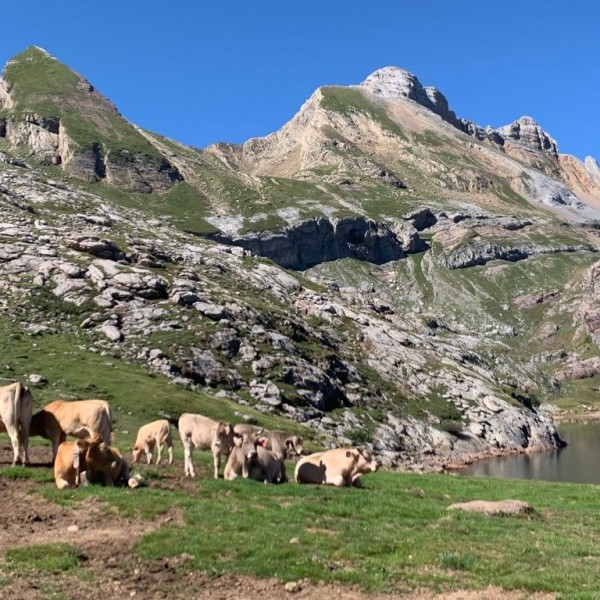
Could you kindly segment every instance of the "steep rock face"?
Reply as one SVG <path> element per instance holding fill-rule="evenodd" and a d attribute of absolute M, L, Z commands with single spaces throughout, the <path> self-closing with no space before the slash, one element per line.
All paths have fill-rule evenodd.
<path fill-rule="evenodd" d="M 335 219 L 318 218 L 305 221 L 296 226 L 291 226 L 279 231 L 271 231 L 232 237 L 220 234 L 210 236 L 219 242 L 238 246 L 256 255 L 266 257 L 286 268 L 301 270 L 325 262 L 348 257 L 379 264 L 403 258 L 405 253 L 401 243 L 390 229 L 366 219 L 357 218 Z"/>
<path fill-rule="evenodd" d="M 121 189 L 138 192 L 164 191 L 182 178 L 177 169 L 122 117 L 114 105 L 95 90 L 89 82 L 63 65 L 40 48 L 32 47 L 8 62 L 0 80 L 0 107 L 4 112 L 0 136 L 7 138 L 16 151 L 34 158 L 43 164 L 60 165 L 69 175 L 89 182 L 104 180 Z"/>

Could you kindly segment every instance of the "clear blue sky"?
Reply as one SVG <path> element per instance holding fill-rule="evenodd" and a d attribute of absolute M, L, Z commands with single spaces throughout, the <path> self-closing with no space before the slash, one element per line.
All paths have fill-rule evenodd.
<path fill-rule="evenodd" d="M 395 64 L 415 73 L 424 85 L 434 85 L 442 91 L 457 114 L 483 125 L 503 126 L 522 115 L 532 115 L 558 141 L 560 150 L 581 157 L 591 154 L 600 159 L 600 4 L 594 0 L 370 0 L 238 1 L 158 0 L 16 0 L 2 4 L 0 58 L 2 63 L 29 45 L 39 45 L 86 77 L 118 106 L 125 116 L 141 126 L 200 148 L 215 141 L 240 141 L 272 132 L 288 120 L 319 85 L 358 83 L 377 68 Z"/>

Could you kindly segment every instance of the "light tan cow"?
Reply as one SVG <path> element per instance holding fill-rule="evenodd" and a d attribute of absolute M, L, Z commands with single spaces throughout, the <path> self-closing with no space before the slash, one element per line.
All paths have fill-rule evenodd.
<path fill-rule="evenodd" d="M 266 483 L 282 483 L 287 481 L 286 470 L 284 462 L 277 457 L 274 452 L 260 445 L 257 448 L 257 457 L 251 461 L 249 477 L 254 480 Z"/>
<path fill-rule="evenodd" d="M 56 400 L 48 404 L 40 411 L 34 414 L 31 420 L 30 435 L 39 435 L 52 441 L 53 460 L 55 459 L 59 444 L 65 441 L 67 434 L 82 439 L 99 435 L 108 446 L 111 442 L 112 422 L 110 407 L 107 401 L 94 399 L 90 400 L 68 401 Z"/>
<path fill-rule="evenodd" d="M 19 382 L 16 382 L 7 386 L 0 387 L 0 432 L 6 431 L 10 438 L 13 449 L 13 467 L 19 460 L 25 465 L 29 463 L 28 446 L 30 423 L 32 415 L 33 398 L 30 391 Z"/>
<path fill-rule="evenodd" d="M 269 432 L 265 428 L 244 423 L 239 423 L 234 425 L 234 433 L 241 435 L 245 434 L 250 435 L 257 437 L 261 435 L 265 435 Z"/>
<path fill-rule="evenodd" d="M 133 463 L 138 463 L 143 453 L 146 453 L 147 464 L 152 464 L 153 447 L 157 446 L 158 454 L 156 464 L 160 464 L 163 445 L 167 445 L 169 457 L 169 464 L 173 464 L 173 443 L 171 429 L 169 421 L 165 419 L 161 419 L 142 426 L 138 432 L 136 441 L 132 451 L 133 457 Z"/>
<path fill-rule="evenodd" d="M 298 435 L 291 435 L 285 432 L 275 430 L 267 432 L 265 435 L 259 437 L 259 443 L 263 446 L 272 451 L 282 461 L 293 458 L 298 458 L 304 453 L 303 438 Z"/>
<path fill-rule="evenodd" d="M 379 469 L 380 464 L 367 449 L 351 448 L 347 449 L 341 448 L 313 454 L 303 458 L 297 463 L 295 470 L 295 479 L 297 483 L 326 484 L 341 487 L 354 485 L 358 487 L 362 486 L 361 474 L 373 472 Z"/>
<path fill-rule="evenodd" d="M 257 449 L 258 443 L 255 437 L 250 434 L 238 434 L 234 433 L 234 444 L 227 461 L 224 471 L 224 480 L 232 480 L 240 476 L 247 479 L 249 476 L 251 463 L 257 456 Z"/>
<path fill-rule="evenodd" d="M 219 470 L 222 456 L 228 456 L 233 446 L 234 433 L 231 424 L 211 419 L 198 414 L 184 413 L 179 417 L 178 427 L 184 450 L 184 470 L 185 476 L 195 477 L 195 472 L 192 460 L 193 449 L 206 450 L 211 450 L 213 455 L 214 473 L 215 478 L 219 478 Z"/>
<path fill-rule="evenodd" d="M 59 445 L 54 465 L 54 473 L 56 486 L 60 489 L 64 489 L 77 487 L 81 484 L 98 483 L 109 485 L 127 484 L 129 477 L 129 468 L 121 452 L 116 448 L 111 447 L 104 443 L 99 435 L 89 439 L 67 442 L 63 442 Z"/>

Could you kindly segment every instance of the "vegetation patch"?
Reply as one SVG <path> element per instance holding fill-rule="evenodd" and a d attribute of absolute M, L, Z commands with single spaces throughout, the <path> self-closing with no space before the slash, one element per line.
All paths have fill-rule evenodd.
<path fill-rule="evenodd" d="M 64 543 L 58 544 L 46 544 L 21 548 L 8 549 L 5 554 L 5 559 L 10 566 L 15 569 L 29 571 L 45 571 L 51 573 L 58 573 L 73 570 L 79 567 L 85 560 L 85 556 L 77 547 Z"/>

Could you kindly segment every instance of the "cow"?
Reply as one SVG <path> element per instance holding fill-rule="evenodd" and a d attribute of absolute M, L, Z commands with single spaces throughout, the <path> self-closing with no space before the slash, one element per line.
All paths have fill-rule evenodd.
<path fill-rule="evenodd" d="M 161 459 L 163 445 L 167 445 L 169 456 L 169 464 L 173 464 L 173 443 L 170 424 L 167 419 L 161 419 L 142 426 L 138 431 L 137 438 L 132 450 L 133 458 L 133 463 L 138 463 L 143 453 L 146 453 L 147 464 L 152 464 L 152 455 L 154 447 L 157 446 L 158 452 L 156 463 L 158 465 Z"/>
<path fill-rule="evenodd" d="M 110 485 L 127 484 L 129 477 L 129 468 L 120 450 L 109 446 L 97 435 L 91 438 L 68 442 L 64 441 L 59 445 L 54 465 L 54 473 L 56 486 L 60 489 L 75 488 L 82 484 L 97 483 L 104 485 Z"/>
<path fill-rule="evenodd" d="M 19 461 L 24 465 L 29 464 L 28 448 L 30 424 L 32 417 L 33 398 L 31 392 L 18 381 L 7 386 L 0 387 L 0 432 L 6 431 L 9 435 L 13 450 L 13 461 L 11 465 L 15 466 Z"/>
<path fill-rule="evenodd" d="M 67 434 L 82 439 L 88 437 L 100 436 L 105 444 L 110 445 L 112 430 L 112 421 L 110 407 L 107 401 L 94 399 L 90 400 L 68 401 L 56 400 L 48 404 L 40 411 L 34 414 L 31 420 L 30 435 L 39 435 L 52 441 L 53 460 L 55 459 L 59 444 L 65 441 Z"/>
<path fill-rule="evenodd" d="M 377 471 L 381 465 L 372 455 L 368 449 L 349 448 L 349 449 L 340 448 L 313 454 L 303 458 L 297 464 L 295 470 L 295 479 L 297 483 L 326 484 L 338 487 L 351 486 L 362 487 L 361 474 Z"/>
<path fill-rule="evenodd" d="M 232 480 L 238 477 L 248 478 L 249 476 L 251 462 L 257 457 L 257 450 L 258 442 L 254 436 L 247 434 L 234 434 L 234 444 L 227 461 L 224 471 L 224 480 Z"/>
<path fill-rule="evenodd" d="M 249 478 L 258 481 L 266 483 L 282 483 L 287 481 L 286 471 L 284 462 L 276 456 L 274 452 L 258 444 L 257 449 L 257 456 L 250 463 L 250 469 Z"/>
<path fill-rule="evenodd" d="M 222 456 L 228 456 L 233 446 L 234 433 L 231 424 L 211 419 L 198 414 L 184 413 L 179 417 L 178 427 L 184 450 L 184 470 L 185 476 L 195 477 L 195 472 L 192 460 L 193 449 L 206 450 L 211 450 L 213 455 L 214 473 L 215 478 L 219 478 L 219 470 Z"/>
<path fill-rule="evenodd" d="M 266 435 L 267 431 L 264 427 L 260 427 L 244 423 L 239 423 L 234 425 L 234 433 L 241 435 L 245 434 L 250 435 L 257 437 L 261 435 Z"/>
<path fill-rule="evenodd" d="M 282 461 L 291 458 L 299 457 L 304 453 L 303 438 L 298 435 L 290 435 L 284 431 L 270 431 L 264 435 L 259 437 L 259 443 L 264 447 L 271 450 Z"/>

